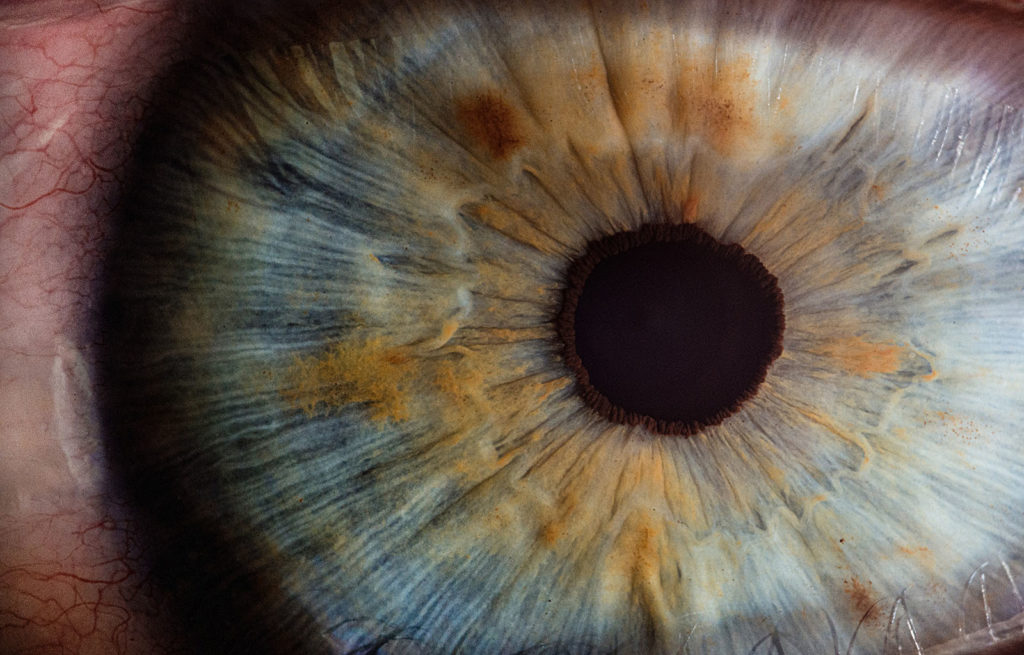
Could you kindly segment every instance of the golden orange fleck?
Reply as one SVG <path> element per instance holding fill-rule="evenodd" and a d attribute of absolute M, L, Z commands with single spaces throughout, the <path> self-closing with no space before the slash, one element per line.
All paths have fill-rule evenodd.
<path fill-rule="evenodd" d="M 560 522 L 551 522 L 543 525 L 541 532 L 541 538 L 545 545 L 549 547 L 554 545 L 561 537 L 564 533 L 564 524 Z"/>
<path fill-rule="evenodd" d="M 339 342 L 319 355 L 295 356 L 285 374 L 279 393 L 290 405 L 303 411 L 309 416 L 327 412 L 351 404 L 366 404 L 373 420 L 403 421 L 410 417 L 407 402 L 410 392 L 405 388 L 416 369 L 409 357 L 397 348 L 386 346 L 380 338 L 357 343 Z"/>
<path fill-rule="evenodd" d="M 630 580 L 635 589 L 648 593 L 652 591 L 649 587 L 653 584 L 657 584 L 659 572 L 658 539 L 658 531 L 651 525 L 650 518 L 635 515 L 625 522 L 621 539 L 617 543 L 612 568 L 625 580 Z"/>
<path fill-rule="evenodd" d="M 540 531 L 540 538 L 546 546 L 552 547 L 567 533 L 567 525 L 572 519 L 578 503 L 578 498 L 575 491 L 570 490 L 561 498 L 555 508 L 555 518 L 545 522 Z"/>
<path fill-rule="evenodd" d="M 905 349 L 897 344 L 871 342 L 858 337 L 848 337 L 830 341 L 823 346 L 811 351 L 832 359 L 839 368 L 862 377 L 868 377 L 874 374 L 894 373 L 899 370 L 901 357 Z"/>
<path fill-rule="evenodd" d="M 472 370 L 465 370 L 450 361 L 444 360 L 437 363 L 436 370 L 433 380 L 434 386 L 446 396 L 446 402 L 450 403 L 456 408 L 460 410 L 471 401 L 473 395 L 484 383 L 483 375 L 478 371 Z"/>
<path fill-rule="evenodd" d="M 915 555 L 929 552 L 929 549 L 926 547 L 916 547 L 916 548 L 903 545 L 898 546 L 898 550 L 903 553 L 909 555 Z"/>
<path fill-rule="evenodd" d="M 587 102 L 593 102 L 595 98 L 601 92 L 604 87 L 606 79 L 606 72 L 602 63 L 596 63 L 586 68 L 578 68 L 574 67 L 572 73 L 573 80 L 578 90 L 583 94 L 584 98 Z"/>
<path fill-rule="evenodd" d="M 633 554 L 635 559 L 634 568 L 634 572 L 645 577 L 656 572 L 657 568 L 657 553 L 654 532 L 650 525 L 645 523 L 639 529 L 634 537 L 633 550 Z"/>
<path fill-rule="evenodd" d="M 922 546 L 916 546 L 898 545 L 897 550 L 901 555 L 914 558 L 915 562 L 915 566 L 922 566 L 935 572 L 937 564 L 935 555 L 928 547 Z"/>
<path fill-rule="evenodd" d="M 779 487 L 788 489 L 787 476 L 785 471 L 781 468 L 768 461 L 763 461 L 759 463 L 761 467 L 773 482 Z"/>
<path fill-rule="evenodd" d="M 700 201 L 698 194 L 691 194 L 686 200 L 683 207 L 683 221 L 687 223 L 692 223 L 697 220 Z"/>
<path fill-rule="evenodd" d="M 498 92 L 488 91 L 459 100 L 456 104 L 455 116 L 468 136 L 481 146 L 495 159 L 504 160 L 524 145 L 524 136 L 520 121 L 512 107 Z"/>
<path fill-rule="evenodd" d="M 522 452 L 522 448 L 513 448 L 498 457 L 494 464 L 494 469 L 497 470 L 504 468 L 506 466 Z"/>
<path fill-rule="evenodd" d="M 513 343 L 520 340 L 520 336 L 515 330 L 504 328 L 487 328 L 487 334 L 504 343 Z"/>
<path fill-rule="evenodd" d="M 453 319 L 448 319 L 443 322 L 441 332 L 439 338 L 442 344 L 446 343 L 453 337 L 459 326 L 459 322 Z"/>
<path fill-rule="evenodd" d="M 545 401 L 554 393 L 568 386 L 569 382 L 564 378 L 556 378 L 556 379 L 541 383 L 537 385 L 535 398 L 537 403 Z"/>
<path fill-rule="evenodd" d="M 607 570 L 621 583 L 625 583 L 643 594 L 653 591 L 650 587 L 659 585 L 659 575 L 660 563 L 658 543 L 659 530 L 651 523 L 651 517 L 638 512 L 632 515 L 623 523 L 620 534 L 610 555 Z"/>

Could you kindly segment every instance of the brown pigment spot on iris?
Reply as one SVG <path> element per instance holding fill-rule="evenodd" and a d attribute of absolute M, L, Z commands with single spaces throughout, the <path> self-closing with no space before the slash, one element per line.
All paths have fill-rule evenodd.
<path fill-rule="evenodd" d="M 523 145 L 524 137 L 520 121 L 512 107 L 497 92 L 487 92 L 462 99 L 456 104 L 456 118 L 471 139 L 486 150 L 492 158 L 500 160 L 506 159 Z"/>
<path fill-rule="evenodd" d="M 763 140 L 765 131 L 762 126 L 757 109 L 757 84 L 752 75 L 754 63 L 750 56 L 742 56 L 732 61 L 714 59 L 716 66 L 696 66 L 684 67 L 674 87 L 675 93 L 670 98 L 673 113 L 680 129 L 692 133 L 701 134 L 717 151 L 733 154 Z"/>
<path fill-rule="evenodd" d="M 874 597 L 874 593 L 871 587 L 873 583 L 869 580 L 866 585 L 855 577 L 843 580 L 844 590 L 847 595 L 853 604 L 855 610 L 861 614 L 864 622 L 872 622 L 878 620 L 882 615 L 882 607 Z"/>

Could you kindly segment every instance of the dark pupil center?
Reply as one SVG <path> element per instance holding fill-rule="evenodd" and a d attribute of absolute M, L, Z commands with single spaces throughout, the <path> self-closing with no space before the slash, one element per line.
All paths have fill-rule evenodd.
<path fill-rule="evenodd" d="M 775 279 L 755 257 L 736 245 L 724 245 L 692 225 L 652 225 L 635 232 L 622 233 L 591 243 L 586 254 L 573 265 L 560 324 L 568 362 L 575 370 L 587 403 L 607 418 L 620 423 L 643 424 L 656 431 L 668 434 L 692 434 L 724 420 L 755 394 L 773 360 L 780 354 L 784 323 L 782 295 Z"/>

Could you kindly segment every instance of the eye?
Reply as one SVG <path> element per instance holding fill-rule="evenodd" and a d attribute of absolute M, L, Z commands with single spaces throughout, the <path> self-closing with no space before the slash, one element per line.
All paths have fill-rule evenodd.
<path fill-rule="evenodd" d="M 868 20 L 835 9 L 759 11 L 674 7 L 557 9 L 428 6 L 281 21 L 187 71 L 144 140 L 113 279 L 110 421 L 160 548 L 157 570 L 172 577 L 192 624 L 214 642 L 284 648 L 414 648 L 453 651 L 823 652 L 928 647 L 964 631 L 1004 637 L 1019 605 L 1019 497 L 1019 263 L 1014 226 L 1019 213 L 1019 122 L 1010 74 L 993 65 L 972 81 L 970 57 L 918 54 L 942 28 L 900 8 Z M 697 226 L 721 244 L 738 244 L 774 275 L 785 298 L 784 347 L 751 397 L 721 421 L 684 437 L 608 420 L 583 402 L 554 321 L 564 303 L 567 271 L 595 240 L 662 222 Z M 836 29 L 852 20 L 867 33 L 897 25 L 901 56 L 874 56 L 873 39 Z M 988 27 L 985 14 L 967 14 L 957 24 Z"/>

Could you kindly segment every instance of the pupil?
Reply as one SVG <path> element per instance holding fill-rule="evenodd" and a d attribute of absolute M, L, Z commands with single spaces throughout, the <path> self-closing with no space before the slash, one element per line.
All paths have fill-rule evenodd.
<path fill-rule="evenodd" d="M 757 258 L 736 245 L 725 245 L 691 224 L 656 224 L 590 241 L 584 254 L 570 265 L 563 305 L 557 323 L 567 363 L 576 375 L 582 397 L 590 407 L 612 422 L 643 426 L 660 434 L 691 435 L 723 421 L 756 393 L 771 364 L 781 352 L 784 327 L 783 298 L 776 279 Z"/>

